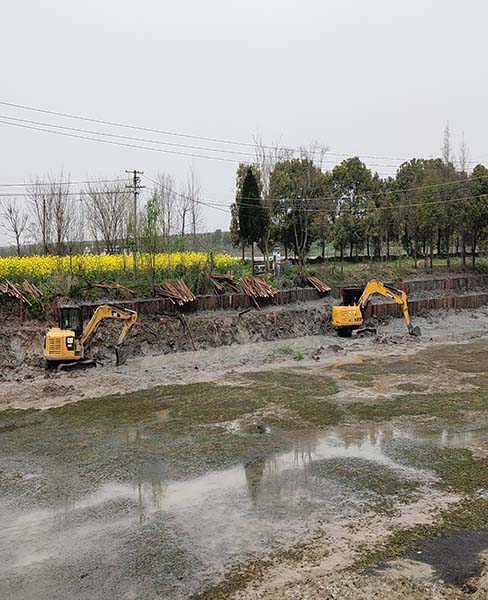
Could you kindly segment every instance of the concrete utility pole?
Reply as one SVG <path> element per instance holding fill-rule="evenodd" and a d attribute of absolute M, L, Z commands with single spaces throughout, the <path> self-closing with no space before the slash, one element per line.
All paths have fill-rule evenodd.
<path fill-rule="evenodd" d="M 125 186 L 133 191 L 133 226 L 134 230 L 133 251 L 132 250 L 133 258 L 133 265 L 134 279 L 137 275 L 137 253 L 138 247 L 137 224 L 137 199 L 139 190 L 145 187 L 140 185 L 140 179 L 139 175 L 143 175 L 143 171 L 132 170 L 134 171 L 126 170 L 126 173 L 132 174 L 132 184 Z"/>

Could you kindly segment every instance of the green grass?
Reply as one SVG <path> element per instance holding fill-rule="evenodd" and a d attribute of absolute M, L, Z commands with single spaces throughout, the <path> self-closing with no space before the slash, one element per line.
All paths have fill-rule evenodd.
<path fill-rule="evenodd" d="M 449 419 L 457 418 L 462 420 L 464 413 L 471 411 L 488 409 L 488 390 L 484 389 L 473 392 L 462 392 L 418 394 L 407 394 L 399 396 L 395 396 L 390 400 L 374 403 L 354 403 L 348 407 L 350 415 L 357 419 L 364 420 L 390 420 L 394 418 L 405 416 L 428 416 Z"/>
<path fill-rule="evenodd" d="M 459 448 L 450 448 L 433 446 L 425 444 L 414 444 L 403 442 L 396 442 L 388 453 L 398 462 L 421 469 L 426 469 L 434 472 L 439 478 L 439 484 L 442 488 L 461 493 L 472 493 L 481 488 L 488 488 L 488 463 L 486 459 L 476 458 L 470 450 Z"/>
<path fill-rule="evenodd" d="M 312 472 L 318 476 L 333 479 L 354 490 L 372 492 L 383 497 L 402 495 L 403 500 L 410 499 L 418 487 L 418 482 L 402 477 L 395 470 L 379 464 L 377 462 L 358 458 L 336 458 L 314 462 L 312 466 Z"/>
<path fill-rule="evenodd" d="M 323 427 L 341 422 L 344 414 L 341 408 L 327 398 L 339 391 L 336 382 L 329 377 L 290 371 L 275 370 L 246 373 L 241 377 L 245 380 L 250 380 L 260 384 L 258 388 L 260 392 L 271 396 L 275 404 L 295 413 L 311 427 Z M 293 428 L 297 428 L 297 422 Z"/>

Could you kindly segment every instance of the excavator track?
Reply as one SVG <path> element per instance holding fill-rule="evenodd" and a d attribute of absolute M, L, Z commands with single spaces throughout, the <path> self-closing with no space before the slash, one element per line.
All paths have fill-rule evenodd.
<path fill-rule="evenodd" d="M 84 360 L 75 361 L 67 363 L 62 363 L 57 366 L 56 371 L 60 372 L 61 371 L 72 371 L 78 369 L 84 369 L 96 367 L 96 361 L 93 359 L 82 359 Z"/>

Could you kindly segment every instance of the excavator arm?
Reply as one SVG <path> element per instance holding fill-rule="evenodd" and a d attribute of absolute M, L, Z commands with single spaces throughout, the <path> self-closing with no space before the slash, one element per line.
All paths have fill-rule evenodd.
<path fill-rule="evenodd" d="M 95 333 L 101 321 L 108 319 L 120 319 L 125 321 L 123 328 L 118 339 L 116 348 L 117 364 L 124 362 L 122 353 L 120 348 L 128 333 L 138 319 L 138 313 L 128 309 L 123 309 L 109 305 L 102 305 L 97 308 L 84 331 L 80 339 L 81 346 L 84 347 L 90 340 Z"/>
<path fill-rule="evenodd" d="M 363 311 L 372 295 L 378 294 L 394 301 L 402 307 L 403 314 L 409 334 L 417 336 L 421 335 L 420 329 L 418 326 L 414 327 L 412 326 L 408 308 L 407 296 L 404 291 L 393 287 L 387 286 L 378 280 L 374 279 L 367 284 L 360 297 L 358 303 L 361 308 L 361 311 Z"/>

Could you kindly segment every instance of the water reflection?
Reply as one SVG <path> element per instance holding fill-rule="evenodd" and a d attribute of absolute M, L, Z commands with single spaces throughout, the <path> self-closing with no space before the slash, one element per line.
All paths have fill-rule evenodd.
<path fill-rule="evenodd" d="M 384 467 L 404 477 L 425 481 L 433 475 L 396 462 L 387 449 L 396 439 L 442 446 L 458 446 L 480 443 L 488 439 L 488 428 L 469 431 L 435 430 L 368 424 L 332 428 L 326 431 L 288 433 L 286 440 L 289 450 L 255 458 L 226 469 L 211 471 L 192 479 L 172 481 L 163 477 L 164 454 L 154 453 L 140 474 L 131 481 L 104 481 L 96 491 L 70 503 L 58 504 L 52 509 L 18 510 L 0 505 L 0 526 L 4 543 L 0 546 L 0 591 L 2 578 L 21 576 L 31 565 L 41 579 L 45 597 L 68 597 L 59 574 L 73 568 L 79 580 L 78 565 L 91 562 L 93 556 L 109 556 L 117 579 L 111 592 L 120 592 L 129 584 L 137 587 L 140 564 L 152 569 L 144 582 L 166 574 L 156 597 L 179 597 L 173 591 L 182 585 L 187 591 L 200 577 L 207 581 L 223 573 L 228 566 L 244 558 L 261 556 L 277 545 L 283 549 L 319 529 L 321 521 L 354 515 L 369 508 L 370 498 L 330 476 L 318 476 L 312 466 L 317 462 L 340 459 L 360 460 Z M 139 425 L 127 429 L 120 442 L 136 452 L 144 451 L 144 443 L 155 434 Z M 177 572 L 180 564 L 192 565 L 187 574 Z M 63 593 L 53 593 L 51 578 Z M 98 597 L 95 586 L 91 598 Z M 149 552 L 150 559 L 139 558 Z M 140 596 L 152 599 L 151 593 Z M 371 477 L 376 477 L 373 465 Z"/>
<path fill-rule="evenodd" d="M 393 441 L 401 439 L 447 447 L 459 447 L 488 440 L 488 428 L 480 428 L 475 430 L 457 431 L 446 428 L 438 430 L 430 430 L 423 428 L 409 428 L 370 423 L 366 425 L 338 427 L 325 431 L 297 432 L 289 434 L 291 451 L 254 458 L 238 467 L 209 473 L 187 481 L 171 482 L 163 481 L 155 475 L 126 488 L 129 497 L 134 499 L 141 513 L 168 510 L 168 507 L 188 503 L 192 505 L 207 494 L 212 493 L 217 489 L 223 490 L 244 488 L 253 506 L 263 506 L 267 504 L 302 501 L 305 497 L 310 503 L 317 499 L 316 479 L 309 468 L 314 462 L 330 459 L 351 458 L 371 461 L 412 477 L 427 477 L 426 473 L 397 462 L 385 452 L 386 446 Z M 127 443 L 135 443 L 148 438 L 141 425 L 127 433 Z M 92 495 L 91 502 L 106 501 L 106 487 L 104 493 Z"/>

